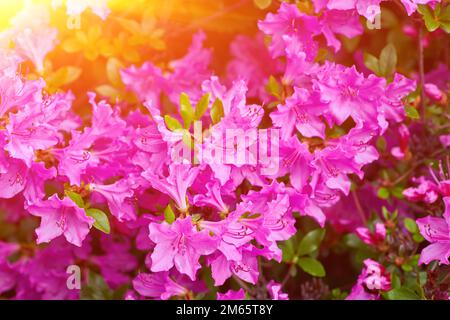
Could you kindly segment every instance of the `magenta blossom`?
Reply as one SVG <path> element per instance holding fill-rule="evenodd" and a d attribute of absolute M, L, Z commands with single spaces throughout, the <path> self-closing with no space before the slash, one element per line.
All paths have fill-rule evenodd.
<path fill-rule="evenodd" d="M 36 230 L 37 238 L 37 243 L 46 243 L 63 234 L 67 241 L 75 245 L 80 247 L 84 239 L 95 221 L 92 217 L 87 216 L 83 209 L 79 208 L 73 201 L 68 198 L 60 199 L 56 194 L 47 199 L 28 206 L 27 209 L 30 213 L 41 218 L 41 226 Z"/>
<path fill-rule="evenodd" d="M 195 225 L 193 225 L 191 217 L 189 216 L 183 219 L 179 218 L 171 225 L 164 222 L 160 224 L 154 223 L 149 223 L 149 237 L 156 245 L 151 256 L 152 261 L 151 268 L 152 272 L 169 271 L 175 265 L 176 269 L 181 273 L 188 275 L 192 280 L 196 280 L 196 273 L 200 266 L 198 261 L 201 255 L 208 255 L 214 252 L 217 247 L 217 241 L 213 238 L 205 231 L 198 231 Z"/>
<path fill-rule="evenodd" d="M 442 218 L 428 216 L 424 218 L 417 219 L 417 224 L 422 235 L 427 241 L 431 242 L 431 244 L 422 250 L 419 263 L 429 264 L 433 260 L 437 260 L 441 264 L 450 264 L 449 260 L 450 252 L 450 197 L 444 197 L 445 211 Z"/>
<path fill-rule="evenodd" d="M 366 259 L 364 262 L 364 266 L 355 286 L 352 289 L 349 295 L 345 300 L 378 300 L 380 297 L 380 292 L 385 292 L 391 290 L 391 284 L 390 275 L 381 264 L 371 259 Z"/>

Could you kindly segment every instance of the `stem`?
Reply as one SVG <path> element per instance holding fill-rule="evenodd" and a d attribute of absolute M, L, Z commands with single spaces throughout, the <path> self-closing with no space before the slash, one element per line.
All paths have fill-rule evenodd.
<path fill-rule="evenodd" d="M 368 224 L 365 216 L 364 211 L 362 207 L 358 197 L 355 191 L 351 191 L 353 199 L 354 199 L 355 205 L 364 225 Z"/>
<path fill-rule="evenodd" d="M 420 112 L 422 121 L 425 122 L 425 102 L 424 81 L 424 56 L 423 39 L 424 33 L 422 24 L 420 22 L 419 29 L 418 45 L 419 67 L 419 78 L 420 94 L 421 98 L 420 105 Z"/>
<path fill-rule="evenodd" d="M 294 263 L 291 263 L 286 275 L 285 276 L 281 283 L 281 284 L 282 289 L 287 282 L 289 280 L 292 269 L 296 266 L 295 265 Z"/>

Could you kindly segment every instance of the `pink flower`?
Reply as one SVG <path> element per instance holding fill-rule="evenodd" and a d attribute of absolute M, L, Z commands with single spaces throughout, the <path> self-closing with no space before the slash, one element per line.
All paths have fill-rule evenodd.
<path fill-rule="evenodd" d="M 243 35 L 237 36 L 231 44 L 230 49 L 233 59 L 227 66 L 227 72 L 230 82 L 243 78 L 247 83 L 249 90 L 247 94 L 248 97 L 258 97 L 264 101 L 268 101 L 270 98 L 265 87 L 267 80 L 270 76 L 280 72 L 282 66 L 280 62 L 272 58 L 264 44 L 262 35 L 258 34 L 257 38 L 253 38 Z"/>
<path fill-rule="evenodd" d="M 283 2 L 276 14 L 271 13 L 267 14 L 265 20 L 258 22 L 258 27 L 266 34 L 272 36 L 272 41 L 269 47 L 273 58 L 276 58 L 284 55 L 286 44 L 284 37 L 289 36 L 293 36 L 299 39 L 302 46 L 302 51 L 306 53 L 307 59 L 310 61 L 314 60 L 318 47 L 317 43 L 312 38 L 320 33 L 320 24 L 317 17 L 304 14 L 299 11 L 295 4 L 288 4 Z"/>
<path fill-rule="evenodd" d="M 13 160 L 15 159 L 9 161 L 5 172 L 0 172 L 0 198 L 8 199 L 13 197 L 19 193 L 25 188 L 27 180 L 27 168 L 24 162 L 20 160 Z"/>
<path fill-rule="evenodd" d="M 92 12 L 104 20 L 106 19 L 110 12 L 110 10 L 107 5 L 107 0 L 67 0 L 66 4 L 67 10 L 67 14 L 72 16 L 73 15 L 79 15 L 84 12 L 87 8 L 91 8 Z"/>
<path fill-rule="evenodd" d="M 186 210 L 187 208 L 186 196 L 187 190 L 192 184 L 198 173 L 199 169 L 197 168 L 193 168 L 189 165 L 185 164 L 174 164 L 169 165 L 169 176 L 166 178 L 160 178 L 156 176 L 151 172 L 147 170 L 142 173 L 142 176 L 151 183 L 152 187 L 169 196 L 173 199 L 180 210 Z"/>
<path fill-rule="evenodd" d="M 328 106 L 320 100 L 320 97 L 317 92 L 310 92 L 306 89 L 294 87 L 294 92 L 290 97 L 286 99 L 285 105 L 278 105 L 278 112 L 271 112 L 271 117 L 275 126 L 281 128 L 281 135 L 282 139 L 286 140 L 290 138 L 294 132 L 294 126 L 304 137 L 312 137 L 316 136 L 321 138 L 325 138 L 325 124 L 320 117 L 324 115 L 328 110 Z"/>
<path fill-rule="evenodd" d="M 314 81 L 315 86 L 320 90 L 322 101 L 329 103 L 330 110 L 339 125 L 343 123 L 350 116 L 358 124 L 363 124 L 364 122 L 377 123 L 379 100 L 384 91 L 385 79 L 370 75 L 366 79 L 361 73 L 357 72 L 355 67 L 347 68 L 340 65 L 334 65 L 328 62 L 319 74 L 319 79 Z"/>
<path fill-rule="evenodd" d="M 336 34 L 340 34 L 348 38 L 352 38 L 357 36 L 363 33 L 363 28 L 359 20 L 357 12 L 353 10 L 347 10 L 343 11 L 339 10 L 330 10 L 324 12 L 323 16 L 321 17 L 320 22 L 322 25 L 322 31 L 327 41 L 328 46 L 334 47 L 335 52 L 339 51 L 341 47 L 341 42 L 337 39 Z"/>
<path fill-rule="evenodd" d="M 438 187 L 435 183 L 426 179 L 426 178 L 422 176 L 418 178 L 413 178 L 414 182 L 420 184 L 416 187 L 411 187 L 404 190 L 403 194 L 408 200 L 413 201 L 422 201 L 429 204 L 433 203 L 437 200 L 439 196 L 439 192 Z"/>
<path fill-rule="evenodd" d="M 159 272 L 155 273 L 140 273 L 133 281 L 133 287 L 141 296 L 166 300 L 174 296 L 179 296 L 184 297 L 189 291 L 189 290 L 177 283 L 169 277 L 169 272 Z"/>
<path fill-rule="evenodd" d="M 244 300 L 245 298 L 245 292 L 242 288 L 237 291 L 229 290 L 225 293 L 223 293 L 217 292 L 217 300 Z"/>
<path fill-rule="evenodd" d="M 136 219 L 136 214 L 134 208 L 129 204 L 130 200 L 134 193 L 132 189 L 131 182 L 124 179 L 122 179 L 110 185 L 104 185 L 92 183 L 89 185 L 91 190 L 100 194 L 106 199 L 109 208 L 112 214 L 120 221 L 124 221 L 132 220 Z"/>
<path fill-rule="evenodd" d="M 160 224 L 154 223 L 149 223 L 149 237 L 156 245 L 151 256 L 152 262 L 151 271 L 155 272 L 164 271 L 169 271 L 174 265 L 179 272 L 188 275 L 194 281 L 196 278 L 196 273 L 200 266 L 198 262 L 201 255 L 208 255 L 215 251 L 217 247 L 217 241 L 210 236 L 206 231 L 197 231 L 196 226 L 192 224 L 191 216 L 189 216 L 183 219 L 179 218 L 171 225 L 164 222 Z"/>
<path fill-rule="evenodd" d="M 375 247 L 384 242 L 386 235 L 386 229 L 383 223 L 376 223 L 375 226 L 375 231 L 371 232 L 368 228 L 360 227 L 355 230 L 359 238 L 364 242 L 369 245 L 375 246 Z"/>
<path fill-rule="evenodd" d="M 14 288 L 16 281 L 17 273 L 11 263 L 7 260 L 9 256 L 19 249 L 19 245 L 13 243 L 9 243 L 0 241 L 0 294 L 8 291 Z"/>
<path fill-rule="evenodd" d="M 63 234 L 67 241 L 81 248 L 81 245 L 95 221 L 93 218 L 87 216 L 83 209 L 79 208 L 73 201 L 68 198 L 61 199 L 55 194 L 50 198 L 28 206 L 27 209 L 31 214 L 42 218 L 40 227 L 36 229 L 37 239 L 37 243 L 46 243 Z"/>
<path fill-rule="evenodd" d="M 36 68 L 40 72 L 44 72 L 44 59 L 47 54 L 52 51 L 56 44 L 58 34 L 57 30 L 52 28 L 46 27 L 41 27 L 38 29 L 33 29 L 27 28 L 20 32 L 16 34 L 14 38 L 16 46 L 15 49 L 20 55 L 25 57 L 32 61 Z"/>
<path fill-rule="evenodd" d="M 274 282 L 276 281 L 271 280 L 267 285 L 267 289 L 273 301 L 274 300 L 289 300 L 288 294 L 281 291 L 282 287 L 281 284 Z"/>
<path fill-rule="evenodd" d="M 227 257 L 221 253 L 218 253 L 209 258 L 213 278 L 216 286 L 220 286 L 229 278 L 234 275 L 247 282 L 254 284 L 256 284 L 259 276 L 257 255 L 258 257 L 258 249 L 251 245 L 247 245 L 239 248 L 242 258 L 236 261 L 227 259 Z"/>
<path fill-rule="evenodd" d="M 371 259 L 365 259 L 364 262 L 364 266 L 355 286 L 352 289 L 346 300 L 378 300 L 380 297 L 380 292 L 390 291 L 391 285 L 390 275 L 381 264 Z"/>
<path fill-rule="evenodd" d="M 450 252 L 450 197 L 445 197 L 444 199 L 445 207 L 445 211 L 442 218 L 433 217 L 429 216 L 422 218 L 416 220 L 418 226 L 421 234 L 428 241 L 432 243 L 422 250 L 419 261 L 419 265 L 423 263 L 428 264 L 433 260 L 439 261 L 439 264 L 450 264 L 449 260 Z"/>
<path fill-rule="evenodd" d="M 424 86 L 424 90 L 427 96 L 434 101 L 440 101 L 443 99 L 444 95 L 442 91 L 434 84 L 430 83 L 426 83 Z"/>

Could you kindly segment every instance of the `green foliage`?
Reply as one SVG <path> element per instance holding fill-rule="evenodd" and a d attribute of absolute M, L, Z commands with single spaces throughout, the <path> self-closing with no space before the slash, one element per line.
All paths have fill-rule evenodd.
<path fill-rule="evenodd" d="M 110 232 L 110 225 L 109 220 L 106 214 L 101 210 L 94 208 L 90 208 L 85 210 L 87 216 L 94 218 L 95 222 L 93 226 L 97 229 L 107 234 L 111 233 Z"/>
<path fill-rule="evenodd" d="M 164 210 L 164 216 L 165 220 L 168 224 L 172 224 L 175 220 L 175 215 L 172 209 L 170 203 Z"/>
<path fill-rule="evenodd" d="M 83 199 L 80 194 L 77 193 L 69 190 L 66 190 L 65 193 L 65 195 L 71 199 L 78 207 L 83 208 L 85 207 L 85 204 Z"/>
<path fill-rule="evenodd" d="M 397 53 L 394 45 L 392 44 L 387 44 L 389 45 L 385 46 L 381 52 L 379 60 L 379 67 L 380 75 L 386 77 L 390 77 L 395 71 L 396 66 L 397 62 Z"/>
<path fill-rule="evenodd" d="M 438 28 L 442 28 L 446 33 L 450 33 L 450 5 L 446 4 L 443 9 L 442 4 L 438 3 L 434 10 L 430 7 L 426 5 L 419 5 L 418 10 L 423 17 L 426 27 L 428 31 L 432 32 L 438 29 Z"/>
<path fill-rule="evenodd" d="M 317 277 L 324 277 L 326 273 L 324 268 L 322 264 L 316 259 L 309 257 L 302 257 L 297 260 L 297 264 L 299 265 L 302 270 L 311 275 Z"/>
<path fill-rule="evenodd" d="M 174 131 L 181 129 L 182 129 L 182 126 L 177 119 L 174 118 L 169 115 L 165 115 L 164 117 L 165 123 L 169 130 Z"/>
<path fill-rule="evenodd" d="M 224 115 L 224 111 L 222 102 L 220 99 L 216 99 L 211 109 L 211 118 L 214 124 L 218 123 Z"/>
<path fill-rule="evenodd" d="M 195 112 L 192 106 L 189 98 L 187 94 L 183 92 L 180 96 L 180 103 L 179 101 L 180 107 L 180 113 L 183 120 L 184 126 L 185 129 L 189 129 L 192 122 L 195 116 Z"/>
<path fill-rule="evenodd" d="M 417 109 L 412 106 L 408 105 L 405 105 L 405 109 L 406 115 L 410 118 L 415 120 L 420 119 L 420 115 Z"/>
<path fill-rule="evenodd" d="M 300 256 L 306 255 L 311 253 L 319 248 L 320 244 L 323 239 L 325 234 L 325 230 L 323 229 L 317 229 L 312 231 L 311 231 L 307 234 L 304 237 L 300 242 L 299 247 L 298 245 L 297 255 Z"/>
<path fill-rule="evenodd" d="M 210 96 L 210 94 L 207 94 L 203 95 L 197 104 L 195 108 L 195 114 L 194 116 L 195 120 L 200 120 L 200 118 L 204 115 L 207 110 L 209 106 Z"/>
<path fill-rule="evenodd" d="M 376 75 L 388 78 L 392 76 L 395 70 L 397 63 L 397 53 L 394 44 L 389 44 L 383 48 L 380 54 L 380 57 L 378 58 L 368 53 L 364 53 L 364 60 L 365 66 L 376 74 Z"/>
<path fill-rule="evenodd" d="M 420 297 L 416 292 L 409 288 L 405 287 L 401 287 L 399 288 L 395 288 L 388 292 L 383 295 L 386 299 L 391 300 L 420 300 Z"/>
<path fill-rule="evenodd" d="M 291 276 L 295 276 L 297 272 L 296 265 L 309 274 L 315 277 L 324 277 L 326 273 L 324 268 L 320 261 L 315 258 L 316 254 L 325 235 L 325 229 L 316 229 L 307 233 L 302 239 L 298 240 L 298 236 L 295 236 L 285 242 L 282 248 L 283 258 L 282 256 L 282 261 L 293 265 L 289 270 Z"/>
<path fill-rule="evenodd" d="M 409 232 L 413 234 L 418 232 L 419 230 L 416 223 L 413 219 L 409 218 L 405 218 L 403 222 L 405 227 Z"/>
<path fill-rule="evenodd" d="M 382 187 L 378 189 L 377 195 L 380 199 L 384 199 L 385 200 L 389 198 L 390 194 L 389 190 L 387 188 L 383 187 Z"/>
<path fill-rule="evenodd" d="M 91 271 L 90 270 L 87 283 L 82 285 L 80 293 L 80 300 L 122 300 L 125 293 L 128 288 L 127 286 L 122 286 L 114 290 L 109 287 L 104 280 L 101 275 L 100 275 Z"/>
<path fill-rule="evenodd" d="M 281 84 L 277 81 L 275 77 L 271 75 L 266 86 L 266 91 L 270 94 L 279 99 L 281 98 L 282 92 L 282 88 Z"/>

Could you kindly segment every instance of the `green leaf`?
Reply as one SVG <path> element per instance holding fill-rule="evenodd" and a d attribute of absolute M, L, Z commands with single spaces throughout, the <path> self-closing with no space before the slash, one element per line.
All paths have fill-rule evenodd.
<path fill-rule="evenodd" d="M 420 300 L 420 298 L 414 291 L 410 289 L 405 287 L 400 287 L 402 288 L 396 288 L 384 294 L 385 297 L 390 300 Z"/>
<path fill-rule="evenodd" d="M 416 223 L 413 219 L 409 218 L 405 218 L 403 222 L 405 227 L 410 233 L 414 234 L 418 232 L 419 231 Z"/>
<path fill-rule="evenodd" d="M 405 111 L 407 116 L 412 119 L 420 119 L 420 115 L 417 109 L 412 106 L 408 105 L 405 106 Z"/>
<path fill-rule="evenodd" d="M 175 215 L 170 205 L 170 204 L 165 208 L 164 212 L 164 216 L 165 220 L 168 224 L 172 224 L 175 220 Z"/>
<path fill-rule="evenodd" d="M 388 189 L 383 187 L 382 187 L 378 189 L 378 194 L 377 192 L 378 197 L 385 200 L 388 199 L 390 194 Z"/>
<path fill-rule="evenodd" d="M 184 126 L 187 130 L 189 128 L 194 118 L 194 110 L 191 104 L 188 96 L 185 92 L 180 95 L 180 113 L 183 120 Z"/>
<path fill-rule="evenodd" d="M 431 8 L 426 5 L 418 5 L 418 10 L 422 15 L 424 19 L 426 27 L 427 27 L 428 31 L 432 32 L 439 28 L 440 23 L 439 22 L 435 17 L 434 13 L 431 9 Z"/>
<path fill-rule="evenodd" d="M 279 98 L 281 97 L 282 89 L 281 85 L 278 82 L 275 77 L 271 75 L 267 84 L 266 87 L 267 92 L 276 97 Z"/>
<path fill-rule="evenodd" d="M 366 67 L 372 71 L 377 75 L 381 74 L 380 73 L 379 63 L 378 59 L 374 56 L 370 54 L 365 52 L 364 55 L 364 63 Z"/>
<path fill-rule="evenodd" d="M 65 193 L 65 195 L 71 199 L 78 207 L 83 208 L 85 207 L 85 204 L 83 199 L 80 194 L 77 193 L 69 190 L 66 190 Z"/>
<path fill-rule="evenodd" d="M 285 262 L 291 262 L 293 259 L 295 255 L 294 243 L 292 239 L 292 238 L 283 243 L 282 248 L 282 261 Z"/>
<path fill-rule="evenodd" d="M 386 150 L 387 144 L 386 139 L 382 136 L 378 138 L 376 142 L 377 149 L 382 152 Z"/>
<path fill-rule="evenodd" d="M 208 94 L 203 95 L 197 104 L 195 108 L 195 119 L 198 120 L 202 117 L 207 110 L 209 105 L 210 96 L 209 92 Z"/>
<path fill-rule="evenodd" d="M 222 102 L 220 99 L 216 99 L 211 109 L 211 118 L 214 124 L 218 123 L 224 115 L 224 111 Z"/>
<path fill-rule="evenodd" d="M 89 271 L 88 279 L 87 283 L 82 286 L 80 293 L 80 300 L 111 300 L 113 296 L 113 292 L 106 283 L 102 277 L 98 274 Z"/>
<path fill-rule="evenodd" d="M 179 129 L 182 129 L 182 126 L 177 119 L 174 118 L 169 115 L 165 115 L 164 118 L 166 126 L 170 129 L 168 130 L 175 131 Z"/>
<path fill-rule="evenodd" d="M 255 0 L 253 1 L 256 7 L 262 10 L 267 9 L 271 4 L 272 0 Z"/>
<path fill-rule="evenodd" d="M 403 199 L 404 198 L 403 193 L 403 189 L 404 191 L 403 187 L 399 186 L 396 186 L 390 189 L 390 193 L 395 197 L 399 199 Z"/>
<path fill-rule="evenodd" d="M 416 243 L 420 243 L 424 241 L 425 240 L 423 236 L 419 233 L 417 233 L 413 235 L 413 239 Z"/>
<path fill-rule="evenodd" d="M 107 215 L 101 210 L 94 208 L 90 208 L 85 210 L 86 214 L 91 217 L 95 219 L 94 227 L 99 230 L 107 234 L 111 233 L 110 232 L 110 224 Z"/>
<path fill-rule="evenodd" d="M 320 244 L 323 239 L 325 234 L 325 230 L 323 229 L 317 229 L 312 231 L 311 231 L 303 237 L 303 238 L 300 242 L 297 252 L 297 255 L 301 256 L 309 254 L 318 249 Z"/>
<path fill-rule="evenodd" d="M 397 55 L 395 47 L 393 44 L 388 44 L 381 52 L 379 60 L 379 70 L 381 75 L 387 77 L 388 77 L 394 73 L 397 62 Z"/>
<path fill-rule="evenodd" d="M 299 258 L 297 262 L 300 267 L 304 271 L 309 274 L 316 277 L 323 277 L 326 275 L 325 270 L 323 266 L 320 261 L 317 260 L 309 257 L 301 257 L 303 258 Z"/>

